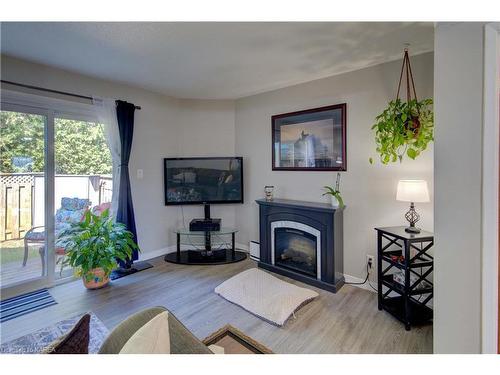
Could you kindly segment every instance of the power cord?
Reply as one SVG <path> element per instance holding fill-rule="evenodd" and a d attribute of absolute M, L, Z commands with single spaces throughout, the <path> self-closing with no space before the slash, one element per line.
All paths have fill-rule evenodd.
<path fill-rule="evenodd" d="M 369 264 L 368 261 L 366 266 L 367 268 L 367 273 L 366 277 L 363 282 L 345 282 L 345 284 L 354 285 L 361 285 L 365 284 L 368 280 L 369 276 Z"/>
<path fill-rule="evenodd" d="M 372 267 L 372 260 L 368 260 L 366 266 L 366 276 L 363 282 L 345 282 L 345 284 L 354 285 L 363 285 L 367 283 L 368 281 L 368 284 L 374 291 L 378 293 L 378 290 L 372 285 L 370 279 L 369 281 L 370 271 Z M 420 295 L 418 298 L 418 302 L 420 302 L 424 295 Z M 420 271 L 421 276 L 423 272 L 421 268 Z"/>
<path fill-rule="evenodd" d="M 370 270 L 372 267 L 372 260 L 368 260 L 366 264 L 366 276 L 363 282 L 345 282 L 345 284 L 354 285 L 363 285 L 367 283 L 368 281 L 368 285 L 375 291 L 378 292 L 378 290 L 374 287 L 372 285 L 369 279 L 370 274 Z"/>

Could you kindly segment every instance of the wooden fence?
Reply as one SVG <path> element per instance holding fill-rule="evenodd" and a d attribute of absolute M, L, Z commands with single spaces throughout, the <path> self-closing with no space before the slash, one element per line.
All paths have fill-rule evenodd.
<path fill-rule="evenodd" d="M 32 227 L 33 219 L 33 203 L 34 173 L 20 173 L 18 174 L 0 174 L 0 241 L 23 238 L 25 233 Z"/>
<path fill-rule="evenodd" d="M 28 230 L 32 228 L 35 220 L 35 206 L 34 202 L 35 192 L 35 178 L 38 176 L 43 176 L 43 173 L 0 173 L 0 241 L 22 239 Z M 111 201 L 112 191 L 112 177 L 104 176 L 95 175 L 91 176 L 79 176 L 82 177 L 88 177 L 87 183 L 93 186 L 94 191 L 98 192 L 94 197 L 93 205 Z M 57 175 L 56 179 L 68 177 L 76 177 L 71 175 Z M 38 214 L 36 221 L 40 221 L 40 213 L 43 217 L 43 211 L 37 210 Z M 96 185 L 91 184 L 94 181 Z"/>

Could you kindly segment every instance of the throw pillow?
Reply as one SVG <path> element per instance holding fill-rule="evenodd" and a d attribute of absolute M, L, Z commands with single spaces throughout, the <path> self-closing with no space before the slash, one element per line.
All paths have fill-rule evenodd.
<path fill-rule="evenodd" d="M 90 314 L 85 314 L 68 333 L 64 335 L 52 343 L 42 351 L 42 354 L 88 354 L 88 350 L 90 333 Z"/>
<path fill-rule="evenodd" d="M 169 313 L 166 311 L 157 315 L 133 334 L 120 351 L 119 354 L 170 354 L 170 337 L 168 319 L 169 321 Z"/>

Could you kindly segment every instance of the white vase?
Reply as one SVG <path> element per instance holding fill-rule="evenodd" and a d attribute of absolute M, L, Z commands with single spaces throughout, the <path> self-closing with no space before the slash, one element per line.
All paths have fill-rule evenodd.
<path fill-rule="evenodd" d="M 330 197 L 330 204 L 334 207 L 339 207 L 339 202 L 335 196 L 331 195 L 329 195 Z"/>

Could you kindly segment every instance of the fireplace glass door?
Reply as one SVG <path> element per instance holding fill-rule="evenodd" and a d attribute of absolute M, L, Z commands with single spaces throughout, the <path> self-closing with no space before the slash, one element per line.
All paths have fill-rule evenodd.
<path fill-rule="evenodd" d="M 275 228 L 274 234 L 275 236 L 275 265 L 283 267 L 310 276 L 317 277 L 317 240 L 316 236 L 302 230 L 291 228 Z"/>

